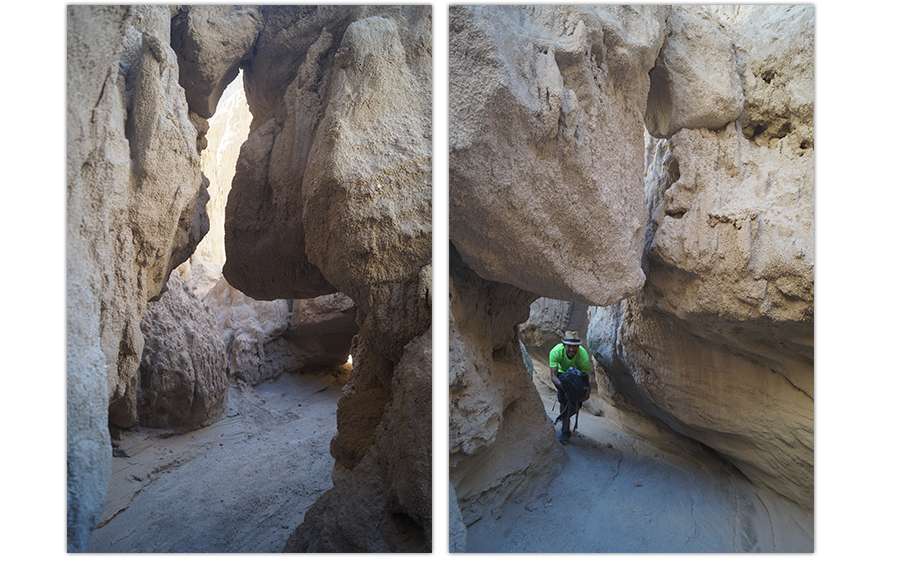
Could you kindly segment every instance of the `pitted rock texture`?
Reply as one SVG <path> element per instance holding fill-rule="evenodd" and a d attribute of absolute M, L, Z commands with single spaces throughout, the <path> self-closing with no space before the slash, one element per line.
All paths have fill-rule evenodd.
<path fill-rule="evenodd" d="M 228 380 L 225 346 L 219 335 L 215 319 L 207 308 L 186 286 L 179 275 L 172 274 L 167 284 L 167 290 L 159 300 L 148 305 L 148 310 L 141 322 L 145 343 L 140 370 L 140 390 L 138 402 L 139 423 L 144 426 L 158 428 L 174 428 L 184 433 L 214 423 L 224 415 L 227 401 Z"/>
<path fill-rule="evenodd" d="M 640 409 L 720 452 L 755 483 L 813 510 L 814 408 L 813 341 L 814 297 L 814 149 L 812 145 L 813 8 L 781 7 L 747 10 L 738 9 L 716 12 L 734 46 L 747 100 L 741 117 L 718 131 L 682 128 L 668 140 L 651 143 L 646 187 L 652 216 L 648 230 L 647 283 L 642 293 L 608 312 L 595 315 L 589 344 L 609 377 L 612 400 L 625 408 Z"/>
<path fill-rule="evenodd" d="M 127 427 L 137 421 L 137 371 L 144 344 L 139 325 L 149 299 L 159 296 L 172 269 L 189 256 L 208 226 L 204 206 L 204 182 L 201 176 L 197 128 L 191 119 L 178 78 L 177 56 L 169 45 L 171 10 L 161 6 L 68 6 L 67 13 L 67 300 L 68 550 L 81 552 L 102 508 L 109 475 L 110 451 L 107 420 Z"/>
<path fill-rule="evenodd" d="M 149 300 L 159 296 L 170 271 L 188 258 L 208 228 L 206 182 L 201 173 L 199 151 L 206 147 L 207 120 L 225 88 L 241 68 L 253 117 L 249 141 L 244 144 L 226 214 L 226 276 L 251 296 L 283 302 L 344 292 L 359 306 L 360 337 L 388 366 L 388 388 L 402 388 L 412 374 L 399 368 L 409 343 L 430 329 L 431 235 L 431 8 L 399 6 L 143 7 L 70 7 L 68 13 L 68 151 L 69 391 L 69 548 L 81 551 L 100 510 L 109 470 L 107 420 L 125 427 L 137 421 L 137 367 L 144 346 L 138 325 Z M 372 529 L 389 511 L 414 521 L 430 541 L 430 503 L 397 498 L 414 489 L 430 489 L 430 470 L 411 470 L 401 475 L 389 469 L 390 485 L 409 489 L 383 489 L 371 510 L 354 509 L 354 531 Z M 418 455 L 431 444 L 427 437 L 403 440 L 399 426 L 371 446 L 391 446 L 391 437 L 413 448 L 404 453 Z M 382 423 L 390 423 L 413 398 L 394 393 Z M 365 473 L 356 473 L 345 495 L 352 498 L 355 486 L 368 486 Z M 397 539 L 381 542 L 422 548 L 420 541 Z M 359 371 L 360 378 L 384 376 L 384 372 Z M 307 231 L 317 238 L 314 244 L 305 243 Z M 210 274 L 201 284 L 213 291 Z"/>
<path fill-rule="evenodd" d="M 509 501 L 527 497 L 547 484 L 559 471 L 564 455 L 541 403 L 541 399 L 526 370 L 516 326 L 527 319 L 529 306 L 536 296 L 512 286 L 485 280 L 470 270 L 451 246 L 451 311 L 449 364 L 450 370 L 450 481 L 458 504 L 450 507 L 458 510 L 465 525 L 471 524 Z"/>
<path fill-rule="evenodd" d="M 450 8 L 450 238 L 473 270 L 486 279 L 507 283 L 549 298 L 605 306 L 638 292 L 644 283 L 641 261 L 645 219 L 643 195 L 640 190 L 643 172 L 643 120 L 650 84 L 649 75 L 664 41 L 670 7 L 573 6 L 485 7 L 462 6 Z"/>
<path fill-rule="evenodd" d="M 450 234 L 462 260 L 481 278 L 507 283 L 543 297 L 606 306 L 592 310 L 586 345 L 595 354 L 599 411 L 635 434 L 666 441 L 674 430 L 715 449 L 754 483 L 810 511 L 813 506 L 813 383 L 814 173 L 813 8 L 808 6 L 589 8 L 460 7 L 451 9 Z M 485 359 L 461 387 L 483 399 L 472 411 L 497 411 L 510 403 L 490 390 L 491 381 L 506 371 Z M 498 502 L 465 505 L 467 493 L 490 493 L 483 482 L 473 491 L 454 486 L 464 522 L 488 515 Z M 451 440 L 451 465 L 458 449 L 485 447 L 484 436 L 473 431 Z M 524 328 L 523 342 L 541 345 L 541 320 Z M 451 388 L 451 427 L 455 408 L 475 401 Z M 486 414 L 478 420 L 485 434 L 494 434 L 498 416 Z M 451 310 L 455 324 L 485 312 Z M 470 300 L 492 302 L 486 285 L 475 291 Z M 493 456 L 479 466 L 502 464 L 503 456 Z M 644 125 L 660 139 L 643 140 Z"/>

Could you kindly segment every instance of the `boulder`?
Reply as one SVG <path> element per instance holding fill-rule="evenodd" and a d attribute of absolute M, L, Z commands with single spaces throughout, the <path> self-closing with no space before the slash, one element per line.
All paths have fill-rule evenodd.
<path fill-rule="evenodd" d="M 139 421 L 142 426 L 158 428 L 171 428 L 186 432 L 211 424 L 224 416 L 227 400 L 228 380 L 225 347 L 220 337 L 216 320 L 205 306 L 187 287 L 179 275 L 172 274 L 167 284 L 167 291 L 158 301 L 150 303 L 141 324 L 145 342 L 140 369 L 140 390 L 138 403 Z"/>
<path fill-rule="evenodd" d="M 264 19 L 258 6 L 226 6 L 198 5 L 189 7 L 181 7 L 171 20 L 172 36 L 172 46 L 177 53 L 181 82 L 187 93 L 187 100 L 191 110 L 207 120 L 213 117 L 218 103 L 226 88 L 238 74 L 240 64 L 251 57 L 253 49 L 264 26 Z"/>
<path fill-rule="evenodd" d="M 739 118 L 743 110 L 744 94 L 735 49 L 726 33 L 723 25 L 707 6 L 679 6 L 672 10 L 667 39 L 650 74 L 651 85 L 644 122 L 653 136 L 668 138 L 682 128 L 717 130 Z"/>
<path fill-rule="evenodd" d="M 646 211 L 641 186 L 643 174 L 643 117 L 650 88 L 649 73 L 663 44 L 670 6 L 458 6 L 450 10 L 450 151 L 449 170 L 450 238 L 471 268 L 485 279 L 507 283 L 547 298 L 606 306 L 640 291 L 644 281 L 641 263 Z"/>

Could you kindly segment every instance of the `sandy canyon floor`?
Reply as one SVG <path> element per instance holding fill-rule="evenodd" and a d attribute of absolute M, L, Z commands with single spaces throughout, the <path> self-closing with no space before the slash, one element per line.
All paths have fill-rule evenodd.
<path fill-rule="evenodd" d="M 667 446 L 668 451 L 657 450 L 626 434 L 610 420 L 581 412 L 578 430 L 564 447 L 568 460 L 562 471 L 545 492 L 529 500 L 507 506 L 496 518 L 486 517 L 468 527 L 467 552 L 633 552 L 652 553 L 677 552 L 809 552 L 813 550 L 813 517 L 791 503 L 752 486 L 741 474 L 698 446 Z M 545 408 L 551 420 L 557 417 L 555 392 L 540 387 Z"/>
<path fill-rule="evenodd" d="M 337 401 L 349 371 L 283 376 L 254 386 L 232 382 L 225 418 L 207 427 L 181 435 L 166 430 L 140 428 L 114 435 L 113 467 L 107 502 L 97 530 L 93 534 L 86 552 L 280 552 L 291 532 L 302 522 L 306 511 L 331 485 L 331 472 L 334 462 L 329 453 L 330 441 L 335 434 Z"/>
<path fill-rule="evenodd" d="M 306 511 L 331 485 L 332 458 L 327 450 L 336 430 L 336 405 L 347 372 L 282 376 L 253 387 L 233 382 L 225 418 L 208 427 L 182 435 L 167 430 L 141 428 L 114 435 L 115 453 L 107 503 L 97 530 L 93 534 L 87 552 L 280 552 L 290 533 L 301 523 Z M 606 418 L 581 413 L 578 430 L 564 449 L 568 459 L 561 473 L 543 493 L 476 522 L 468 528 L 467 552 L 800 552 L 813 550 L 813 516 L 781 499 L 751 486 L 740 474 L 698 446 L 655 448 L 625 433 Z M 554 394 L 541 389 L 548 417 L 556 418 Z"/>

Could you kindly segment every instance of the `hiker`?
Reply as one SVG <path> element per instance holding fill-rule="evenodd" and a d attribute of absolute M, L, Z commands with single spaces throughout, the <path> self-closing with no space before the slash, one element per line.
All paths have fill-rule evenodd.
<path fill-rule="evenodd" d="M 589 374 L 590 370 L 590 358 L 586 349 L 581 346 L 581 342 L 577 331 L 567 331 L 561 343 L 555 346 L 549 354 L 549 360 L 551 380 L 558 390 L 557 395 L 560 405 L 560 415 L 556 421 L 562 420 L 562 432 L 558 438 L 561 442 L 565 442 L 571 437 L 570 426 L 570 418 L 590 396 Z"/>

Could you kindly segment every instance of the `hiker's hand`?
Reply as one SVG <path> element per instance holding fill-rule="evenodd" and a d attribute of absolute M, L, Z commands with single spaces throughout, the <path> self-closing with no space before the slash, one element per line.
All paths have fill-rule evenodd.
<path fill-rule="evenodd" d="M 586 394 L 583 398 L 581 398 L 580 402 L 584 402 L 588 400 L 590 396 L 590 394 Z"/>

